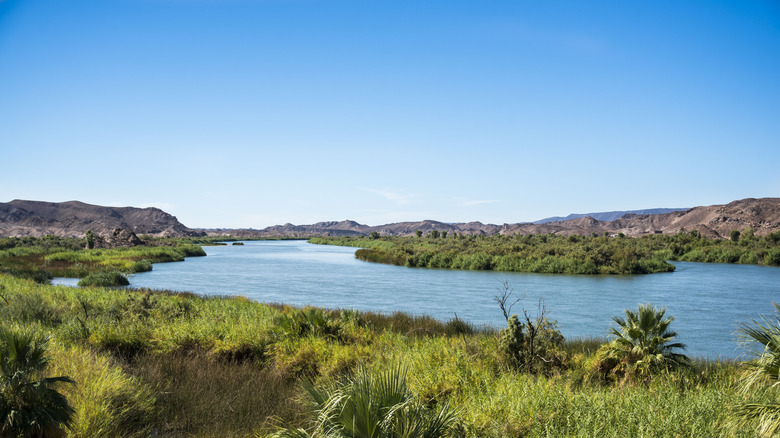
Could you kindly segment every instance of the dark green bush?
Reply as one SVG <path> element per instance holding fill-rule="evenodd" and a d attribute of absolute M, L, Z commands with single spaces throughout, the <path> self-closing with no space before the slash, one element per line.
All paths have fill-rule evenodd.
<path fill-rule="evenodd" d="M 510 368 L 531 373 L 539 373 L 548 374 L 563 367 L 565 356 L 564 347 L 565 339 L 556 327 L 556 323 L 541 316 L 533 320 L 526 317 L 524 322 L 515 313 L 507 321 L 507 327 L 499 332 L 499 343 L 501 350 L 501 354 Z"/>
<path fill-rule="evenodd" d="M 91 273 L 78 282 L 78 286 L 92 286 L 101 287 L 122 286 L 126 286 L 130 284 L 126 276 L 122 273 L 118 271 L 105 271 L 103 272 Z"/>

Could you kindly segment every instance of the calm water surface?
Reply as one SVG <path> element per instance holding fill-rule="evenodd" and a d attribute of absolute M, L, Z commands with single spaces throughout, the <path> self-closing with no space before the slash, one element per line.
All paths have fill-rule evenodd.
<path fill-rule="evenodd" d="M 522 312 L 522 305 L 535 315 L 539 298 L 543 298 L 551 318 L 556 320 L 565 337 L 606 336 L 613 325 L 611 317 L 624 315 L 624 309 L 635 309 L 639 303 L 652 303 L 667 308 L 667 314 L 677 317 L 671 328 L 679 332 L 679 340 L 688 344 L 688 355 L 728 358 L 736 357 L 741 353 L 734 334 L 738 324 L 773 312 L 772 302 L 780 302 L 780 268 L 744 265 L 709 264 L 678 262 L 676 272 L 636 276 L 576 276 L 474 271 L 416 269 L 363 262 L 354 258 L 355 248 L 314 245 L 299 241 L 246 242 L 243 246 L 204 247 L 208 257 L 187 258 L 185 262 L 155 264 L 153 271 L 130 276 L 131 286 L 194 292 L 206 295 L 241 295 L 258 301 L 389 312 L 397 310 L 449 320 L 456 315 L 478 325 L 503 326 L 503 317 L 494 299 L 506 280 L 516 292 L 525 294 L 525 300 L 514 308 L 513 312 Z"/>

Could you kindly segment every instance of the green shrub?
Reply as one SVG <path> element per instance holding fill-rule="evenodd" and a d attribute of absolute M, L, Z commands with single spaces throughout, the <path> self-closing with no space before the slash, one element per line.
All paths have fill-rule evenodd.
<path fill-rule="evenodd" d="M 764 259 L 764 264 L 774 266 L 780 266 L 780 248 L 776 249 L 772 249 L 768 250 Z"/>
<path fill-rule="evenodd" d="M 565 354 L 563 350 L 564 338 L 556 328 L 556 323 L 548 320 L 542 316 L 534 321 L 526 317 L 524 323 L 514 313 L 507 321 L 507 327 L 499 333 L 499 343 L 502 355 L 507 364 L 514 369 L 531 373 L 543 373 L 547 374 L 563 366 Z"/>
<path fill-rule="evenodd" d="M 126 286 L 130 284 L 126 276 L 122 273 L 118 271 L 105 271 L 103 272 L 91 273 L 78 282 L 78 286 L 106 287 L 117 286 Z"/>
<path fill-rule="evenodd" d="M 500 332 L 499 336 L 502 355 L 513 368 L 522 368 L 526 362 L 526 347 L 525 337 L 523 331 L 523 325 L 514 313 L 507 321 L 507 327 Z"/>

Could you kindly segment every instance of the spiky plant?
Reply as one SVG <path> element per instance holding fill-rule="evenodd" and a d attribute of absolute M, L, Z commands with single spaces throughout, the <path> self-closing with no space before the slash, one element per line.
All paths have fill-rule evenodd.
<path fill-rule="evenodd" d="M 743 394 L 747 396 L 757 392 L 770 391 L 769 396 L 776 401 L 772 403 L 747 403 L 734 407 L 732 425 L 733 429 L 755 428 L 759 436 L 770 437 L 780 433 L 780 376 L 780 305 L 775 303 L 775 313 L 774 318 L 765 317 L 740 326 L 740 332 L 743 343 L 752 346 L 755 359 L 745 363 L 746 369 L 741 381 Z"/>
<path fill-rule="evenodd" d="M 606 347 L 603 356 L 614 361 L 615 367 L 610 371 L 627 376 L 637 376 L 645 379 L 656 372 L 689 365 L 689 359 L 676 351 L 685 349 L 685 344 L 673 341 L 678 334 L 668 328 L 675 318 L 665 316 L 666 309 L 658 309 L 652 304 L 639 305 L 637 312 L 625 309 L 626 318 L 613 317 L 613 321 L 617 324 L 619 328 L 611 328 L 611 335 L 615 337 Z"/>
<path fill-rule="evenodd" d="M 72 379 L 65 377 L 44 377 L 45 370 L 49 363 L 49 359 L 46 354 L 48 339 L 29 331 L 17 331 L 0 328 L 0 436 L 26 437 L 43 436 L 44 433 L 69 424 L 74 412 L 66 398 L 55 389 L 56 385 L 63 382 L 74 383 Z"/>
<path fill-rule="evenodd" d="M 457 423 L 456 413 L 446 404 L 439 410 L 430 409 L 422 405 L 411 396 L 406 383 L 406 371 L 399 367 L 383 373 L 374 374 L 364 369 L 359 369 L 354 376 L 342 384 L 323 390 L 318 390 L 311 385 L 306 386 L 315 403 L 316 418 L 312 434 L 300 428 L 281 431 L 275 436 L 287 438 L 303 438 L 307 437 L 336 438 L 432 438 L 451 436 Z"/>

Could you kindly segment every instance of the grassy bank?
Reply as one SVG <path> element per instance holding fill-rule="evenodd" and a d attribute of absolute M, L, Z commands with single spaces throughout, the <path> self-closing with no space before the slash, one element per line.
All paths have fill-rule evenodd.
<path fill-rule="evenodd" d="M 504 354 L 506 336 L 494 330 L 480 330 L 461 320 L 441 321 L 399 313 L 388 315 L 368 312 L 338 311 L 260 304 L 241 298 L 200 297 L 187 293 L 56 287 L 0 274 L 0 320 L 5 328 L 30 330 L 51 336 L 52 375 L 69 375 L 77 384 L 60 387 L 76 411 L 68 436 L 263 436 L 276 432 L 282 426 L 309 428 L 315 420 L 301 382 L 307 380 L 322 388 L 364 367 L 375 372 L 401 367 L 406 370 L 409 390 L 415 400 L 430 408 L 447 404 L 457 411 L 459 433 L 471 437 L 556 436 L 734 436 L 725 426 L 731 407 L 747 400 L 739 391 L 740 366 L 735 363 L 698 361 L 691 367 L 660 372 L 649 379 L 607 378 L 599 369 L 599 352 L 604 340 L 573 340 L 555 344 L 556 365 L 530 373 L 512 363 Z M 775 401 L 776 393 L 759 391 L 747 397 L 753 402 Z M 735 436 L 756 436 L 753 431 L 745 429 Z M 611 321 L 604 321 L 605 333 Z"/>

